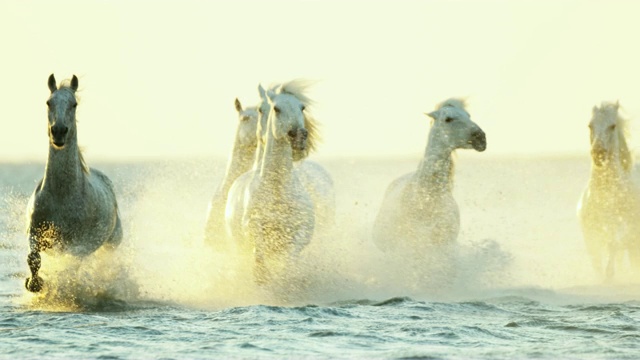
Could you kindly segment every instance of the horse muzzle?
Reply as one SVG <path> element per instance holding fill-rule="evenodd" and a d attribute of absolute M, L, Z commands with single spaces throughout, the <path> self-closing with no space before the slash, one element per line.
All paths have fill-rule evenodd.
<path fill-rule="evenodd" d="M 303 152 L 306 150 L 307 146 L 308 131 L 303 128 L 295 130 L 290 130 L 288 133 L 290 140 L 293 151 L 299 151 Z"/>
<path fill-rule="evenodd" d="M 469 142 L 472 146 L 475 151 L 481 152 L 485 151 L 487 146 L 486 138 L 486 134 L 481 130 L 480 130 L 473 133 Z"/>
<path fill-rule="evenodd" d="M 604 148 L 598 147 L 592 147 L 591 152 L 591 157 L 594 165 L 599 166 L 603 166 L 607 161 L 607 152 Z"/>
<path fill-rule="evenodd" d="M 55 126 L 51 126 L 50 131 L 50 137 L 51 141 L 56 147 L 61 148 L 66 144 L 66 139 L 69 129 L 67 126 L 53 125 Z"/>

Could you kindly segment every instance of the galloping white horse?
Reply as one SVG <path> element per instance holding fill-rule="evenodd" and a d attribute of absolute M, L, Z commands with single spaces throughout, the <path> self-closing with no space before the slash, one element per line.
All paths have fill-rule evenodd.
<path fill-rule="evenodd" d="M 315 150 L 315 143 L 311 143 L 309 148 L 301 153 L 294 153 L 294 170 L 313 201 L 316 215 L 316 233 L 330 230 L 335 220 L 335 190 L 332 178 L 326 169 L 318 163 L 307 159 L 308 154 Z M 308 84 L 301 80 L 295 80 L 282 85 L 274 85 L 269 91 L 274 92 L 280 87 L 282 92 L 289 93 L 298 97 L 301 101 L 309 106 L 314 103 L 304 94 Z M 271 109 L 265 89 L 260 84 L 258 90 L 262 101 L 257 108 L 260 124 L 258 138 L 265 139 L 267 128 L 267 121 Z M 310 132 L 317 133 L 314 121 L 306 121 L 305 125 Z M 261 147 L 259 146 L 257 150 L 257 157 L 261 159 Z M 304 120 L 312 118 L 308 117 Z"/>
<path fill-rule="evenodd" d="M 233 148 L 227 166 L 225 176 L 209 205 L 205 230 L 205 242 L 218 250 L 228 250 L 230 244 L 227 238 L 225 223 L 225 210 L 228 193 L 230 188 L 238 177 L 251 169 L 254 163 L 258 139 L 257 141 L 258 113 L 256 107 L 251 107 L 243 108 L 239 100 L 236 97 L 235 104 L 239 119 Z"/>
<path fill-rule="evenodd" d="M 452 152 L 457 149 L 472 149 L 483 152 L 486 148 L 486 134 L 472 121 L 463 101 L 458 99 L 450 99 L 438 105 L 435 111 L 426 114 L 433 119 L 424 157 L 418 167 L 417 171 L 405 175 L 392 182 L 387 190 L 373 228 L 373 241 L 383 251 L 422 256 L 433 250 L 452 243 L 456 240 L 459 230 L 459 209 L 452 194 L 454 167 Z"/>
<path fill-rule="evenodd" d="M 33 293 L 41 290 L 44 281 L 37 275 L 41 264 L 40 252 L 50 249 L 55 252 L 63 252 L 78 256 L 87 256 L 102 246 L 116 247 L 122 240 L 122 229 L 119 217 L 117 204 L 111 181 L 100 171 L 87 167 L 78 146 L 76 120 L 76 109 L 78 102 L 75 93 L 78 88 L 78 78 L 74 75 L 70 82 L 66 81 L 58 88 L 53 74 L 49 76 L 48 84 L 51 94 L 47 102 L 48 110 L 48 121 L 49 149 L 44 178 L 40 182 L 31 197 L 27 209 L 30 252 L 27 259 L 32 276 L 26 280 L 25 287 Z"/>
<path fill-rule="evenodd" d="M 619 104 L 603 102 L 600 107 L 594 107 L 592 118 L 589 124 L 591 143 L 591 158 L 592 162 L 590 178 L 578 204 L 578 215 L 581 225 L 586 246 L 595 269 L 600 274 L 604 273 L 607 279 L 611 279 L 615 272 L 616 264 L 619 268 L 626 250 L 632 266 L 640 271 L 640 189 L 633 175 L 633 160 L 624 135 L 628 132 L 628 122 L 618 114 Z"/>
<path fill-rule="evenodd" d="M 229 191 L 226 210 L 226 219 L 229 235 L 246 251 L 252 251 L 254 264 L 254 276 L 257 283 L 267 282 L 272 276 L 273 265 L 287 263 L 293 260 L 311 240 L 315 226 L 315 214 L 313 201 L 294 170 L 294 160 L 304 158 L 314 146 L 317 136 L 314 121 L 306 108 L 308 104 L 303 93 L 295 93 L 300 89 L 290 84 L 284 84 L 266 96 L 270 109 L 264 139 L 260 139 L 254 169 L 240 176 Z"/>

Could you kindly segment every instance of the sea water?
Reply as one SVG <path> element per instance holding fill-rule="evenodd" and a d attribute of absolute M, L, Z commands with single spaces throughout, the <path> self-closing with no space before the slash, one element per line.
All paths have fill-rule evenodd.
<path fill-rule="evenodd" d="M 45 170 L 43 164 L 0 164 L 0 358 L 426 358 L 640 358 L 640 278 L 622 268 L 613 281 L 606 282 L 591 269 L 575 214 L 576 204 L 589 176 L 588 158 L 503 158 L 461 153 L 457 163 L 454 193 L 461 211 L 461 230 L 454 255 L 444 260 L 426 256 L 423 261 L 395 258 L 381 252 L 372 244 L 370 231 L 386 187 L 395 178 L 416 168 L 419 157 L 398 159 L 318 159 L 334 177 L 337 195 L 337 216 L 335 230 L 311 243 L 294 269 L 269 286 L 255 286 L 245 263 L 228 254 L 215 252 L 203 245 L 203 231 L 208 203 L 224 173 L 224 161 L 205 159 L 190 161 L 106 163 L 91 164 L 105 172 L 115 183 L 125 235 L 122 245 L 113 253 L 100 251 L 84 259 L 43 256 L 42 275 L 48 285 L 41 295 L 25 291 L 27 242 L 25 232 L 25 210 L 28 197 Z"/>

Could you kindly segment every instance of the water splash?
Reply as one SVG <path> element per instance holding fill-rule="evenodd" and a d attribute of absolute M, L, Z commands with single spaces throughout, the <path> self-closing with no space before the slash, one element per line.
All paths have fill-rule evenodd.
<path fill-rule="evenodd" d="M 203 233 L 207 204 L 217 185 L 215 174 L 222 175 L 222 165 L 216 170 L 204 163 L 133 165 L 115 167 L 113 171 L 125 232 L 122 244 L 114 253 L 101 251 L 80 261 L 71 257 L 55 257 L 44 254 L 42 271 L 49 288 L 42 294 L 25 296 L 31 307 L 38 309 L 81 311 L 95 309 L 116 309 L 121 306 L 133 306 L 137 302 L 157 302 L 203 308 L 221 308 L 260 304 L 280 305 L 325 304 L 356 299 L 382 300 L 405 295 L 418 300 L 454 301 L 514 295 L 554 301 L 559 299 L 624 300 L 640 297 L 640 288 L 626 283 L 604 285 L 595 278 L 585 255 L 580 252 L 581 240 L 570 230 L 555 235 L 550 233 L 560 226 L 544 217 L 530 219 L 537 209 L 522 208 L 512 199 L 521 187 L 497 182 L 496 189 L 477 190 L 483 185 L 470 182 L 458 186 L 469 193 L 456 194 L 468 220 L 452 255 L 440 258 L 427 256 L 424 260 L 409 261 L 405 258 L 390 256 L 378 250 L 371 241 L 370 230 L 387 178 L 372 178 L 366 174 L 379 170 L 379 165 L 367 168 L 347 184 L 336 181 L 338 193 L 338 221 L 333 231 L 315 239 L 294 264 L 267 286 L 256 285 L 253 281 L 250 260 L 231 253 L 216 252 L 203 245 Z M 10 214 L 2 226 L 7 236 L 4 242 L 14 249 L 11 259 L 21 270 L 18 282 L 23 286 L 27 246 L 23 226 L 27 194 L 13 194 L 7 190 L 3 198 Z M 353 168 L 352 164 L 344 163 L 330 169 L 337 180 Z M 527 221 L 546 224 L 534 231 L 527 232 Z M 487 208 L 485 196 L 498 204 L 497 209 Z M 502 220 L 503 226 L 484 226 Z M 574 221 L 574 214 L 568 214 L 567 221 Z M 525 221 L 516 216 L 522 210 Z M 512 240 L 522 234 L 522 240 Z"/>

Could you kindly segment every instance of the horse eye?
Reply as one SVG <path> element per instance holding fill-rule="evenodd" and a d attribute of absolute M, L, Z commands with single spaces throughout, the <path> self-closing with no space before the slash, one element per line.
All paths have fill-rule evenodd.
<path fill-rule="evenodd" d="M 51 104 L 49 100 L 47 100 L 46 103 L 46 104 L 49 108 Z"/>
<path fill-rule="evenodd" d="M 276 114 L 279 114 L 280 112 L 281 111 L 279 107 L 275 106 L 274 105 L 274 110 Z"/>
<path fill-rule="evenodd" d="M 74 108 L 76 108 L 78 104 L 79 103 L 75 103 L 71 106 Z"/>
<path fill-rule="evenodd" d="M 617 125 L 613 124 L 609 126 L 609 130 L 611 131 L 615 129 L 617 127 L 615 126 Z"/>
<path fill-rule="evenodd" d="M 301 111 L 303 111 L 307 108 L 306 107 L 305 105 L 301 105 Z"/>
<path fill-rule="evenodd" d="M 446 123 L 451 123 L 454 119 L 455 118 L 447 117 L 445 120 Z"/>

